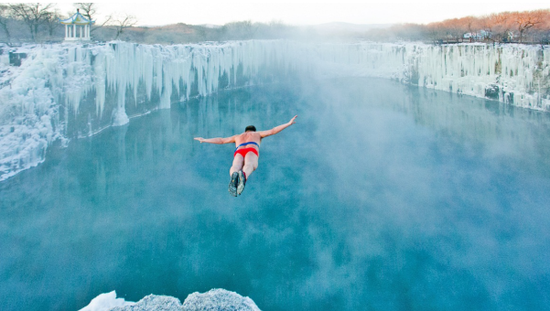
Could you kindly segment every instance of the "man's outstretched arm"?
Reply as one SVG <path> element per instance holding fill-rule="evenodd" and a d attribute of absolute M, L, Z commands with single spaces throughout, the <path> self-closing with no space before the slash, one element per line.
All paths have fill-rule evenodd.
<path fill-rule="evenodd" d="M 221 137 L 215 138 L 209 138 L 207 139 L 200 137 L 193 138 L 201 143 L 204 143 L 221 144 L 234 143 L 235 141 L 235 136 L 230 136 L 232 137 L 220 138 Z"/>
<path fill-rule="evenodd" d="M 295 123 L 295 119 L 297 118 L 297 115 L 296 115 L 287 123 L 277 126 L 269 130 L 264 131 L 260 131 L 259 134 L 260 134 L 262 138 L 276 134 Z"/>

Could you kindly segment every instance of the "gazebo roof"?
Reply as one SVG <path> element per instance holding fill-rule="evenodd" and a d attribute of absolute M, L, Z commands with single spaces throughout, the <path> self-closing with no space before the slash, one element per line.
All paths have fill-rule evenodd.
<path fill-rule="evenodd" d="M 90 25 L 96 22 L 94 21 L 92 21 L 86 18 L 81 14 L 80 14 L 78 8 L 76 13 L 71 17 L 67 19 L 63 20 L 60 20 L 61 25 L 62 24 L 69 25 Z"/>

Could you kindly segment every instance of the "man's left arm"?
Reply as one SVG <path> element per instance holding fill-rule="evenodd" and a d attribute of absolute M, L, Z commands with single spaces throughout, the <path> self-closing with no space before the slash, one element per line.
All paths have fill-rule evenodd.
<path fill-rule="evenodd" d="M 274 135 L 280 132 L 286 128 L 294 124 L 295 124 L 295 120 L 297 117 L 297 115 L 290 120 L 290 121 L 286 123 L 275 127 L 269 130 L 264 131 L 260 131 L 259 134 L 260 134 L 262 138 L 269 136 Z"/>

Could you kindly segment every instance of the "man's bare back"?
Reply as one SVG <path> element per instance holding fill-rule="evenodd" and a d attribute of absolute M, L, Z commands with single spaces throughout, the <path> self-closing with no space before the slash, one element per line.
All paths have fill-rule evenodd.
<path fill-rule="evenodd" d="M 259 132 L 256 132 L 248 131 L 241 134 L 235 135 L 235 145 L 238 146 L 243 143 L 250 142 L 254 142 L 258 144 L 258 146 L 261 142 L 262 137 L 263 138 Z"/>

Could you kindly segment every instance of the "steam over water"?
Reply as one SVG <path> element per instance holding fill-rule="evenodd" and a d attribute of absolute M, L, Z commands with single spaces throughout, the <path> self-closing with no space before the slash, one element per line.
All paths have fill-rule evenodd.
<path fill-rule="evenodd" d="M 252 298 L 261 310 L 546 310 L 550 302 L 550 210 L 550 118 L 547 113 L 530 111 L 476 98 L 412 87 L 384 80 L 358 78 L 306 83 L 302 86 L 277 85 L 245 88 L 183 103 L 131 120 L 127 126 L 111 128 L 89 138 L 73 140 L 67 149 L 51 148 L 43 165 L 30 169 L 0 183 L 0 298 L 3 310 L 78 310 L 99 294 L 116 289 L 118 296 L 134 302 L 151 293 L 174 296 L 182 300 L 192 292 L 224 288 Z M 242 196 L 235 198 L 227 193 L 233 145 L 198 144 L 192 137 L 231 136 L 251 124 L 265 130 L 285 122 L 298 113 L 297 123 L 261 144 L 259 168 L 251 177 Z"/>

